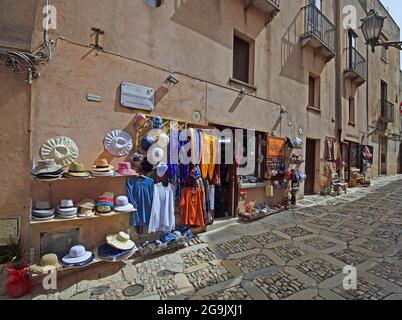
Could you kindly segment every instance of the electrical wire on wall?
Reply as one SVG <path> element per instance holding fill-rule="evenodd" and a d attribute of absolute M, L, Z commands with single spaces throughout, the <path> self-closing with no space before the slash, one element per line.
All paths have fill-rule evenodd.
<path fill-rule="evenodd" d="M 49 39 L 49 18 L 50 17 L 46 16 L 43 35 L 43 42 L 39 49 L 34 52 L 28 52 L 10 48 L 0 47 L 0 55 L 4 55 L 6 57 L 5 66 L 11 69 L 12 72 L 17 73 L 22 73 L 26 72 L 26 78 L 27 83 L 31 85 L 33 80 L 39 78 L 40 75 L 38 69 L 39 65 L 48 63 L 52 58 L 52 51 L 54 46 L 54 42 Z M 47 16 L 49 13 L 49 0 L 45 0 L 45 6 Z"/>

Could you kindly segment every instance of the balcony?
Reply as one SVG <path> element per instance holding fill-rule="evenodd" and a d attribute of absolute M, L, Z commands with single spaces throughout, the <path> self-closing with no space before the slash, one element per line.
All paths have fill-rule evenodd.
<path fill-rule="evenodd" d="M 380 103 L 381 110 L 380 111 L 380 120 L 384 121 L 385 122 L 394 122 L 394 104 L 391 103 L 391 102 L 384 100 L 383 99 Z"/>
<path fill-rule="evenodd" d="M 246 0 L 245 2 L 245 6 L 246 10 L 252 5 L 258 9 L 266 15 L 267 19 L 267 23 L 271 21 L 277 14 L 280 10 L 280 0 Z"/>
<path fill-rule="evenodd" d="M 367 63 L 365 58 L 354 48 L 346 48 L 346 68 L 344 72 L 346 79 L 351 79 L 352 82 L 356 83 L 357 86 L 360 86 L 366 82 L 367 78 Z"/>
<path fill-rule="evenodd" d="M 301 41 L 302 46 L 309 46 L 314 48 L 315 52 L 321 54 L 325 58 L 327 62 L 335 57 L 335 46 L 336 28 L 314 4 L 311 4 L 301 9 L 303 20 L 303 28 L 301 36 Z"/>

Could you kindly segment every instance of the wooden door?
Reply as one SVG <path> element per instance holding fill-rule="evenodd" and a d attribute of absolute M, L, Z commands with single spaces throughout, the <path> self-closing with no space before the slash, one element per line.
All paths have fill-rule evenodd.
<path fill-rule="evenodd" d="M 316 170 L 316 141 L 311 139 L 307 139 L 306 142 L 306 153 L 305 162 L 306 170 L 305 191 L 305 195 L 310 195 L 314 194 L 314 190 Z"/>

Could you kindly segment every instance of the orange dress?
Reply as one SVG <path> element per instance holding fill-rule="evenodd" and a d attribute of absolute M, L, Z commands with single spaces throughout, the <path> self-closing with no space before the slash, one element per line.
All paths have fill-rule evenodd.
<path fill-rule="evenodd" d="M 180 203 L 181 215 L 180 223 L 183 225 L 198 226 L 204 226 L 204 202 L 202 190 L 198 188 L 197 189 L 189 188 L 185 188 L 182 192 Z"/>

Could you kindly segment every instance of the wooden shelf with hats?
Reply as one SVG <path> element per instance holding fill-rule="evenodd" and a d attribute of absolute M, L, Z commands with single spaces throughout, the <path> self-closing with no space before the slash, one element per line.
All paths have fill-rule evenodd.
<path fill-rule="evenodd" d="M 119 178 L 129 178 L 130 176 L 115 174 L 116 175 L 106 176 L 93 176 L 86 178 L 80 178 L 82 179 L 77 178 L 73 178 L 63 177 L 56 179 L 52 180 L 38 179 L 32 176 L 32 181 L 36 183 L 48 183 L 71 181 L 85 181 L 97 179 Z"/>
<path fill-rule="evenodd" d="M 101 215 L 96 215 L 89 217 L 78 217 L 71 219 L 55 218 L 50 220 L 42 221 L 36 221 L 32 220 L 31 223 L 33 225 L 42 224 L 57 223 L 61 223 L 65 224 L 66 222 L 77 221 L 83 221 L 96 219 L 100 218 L 104 219 L 124 214 L 130 213 L 132 212 L 115 212 L 111 214 Z"/>

